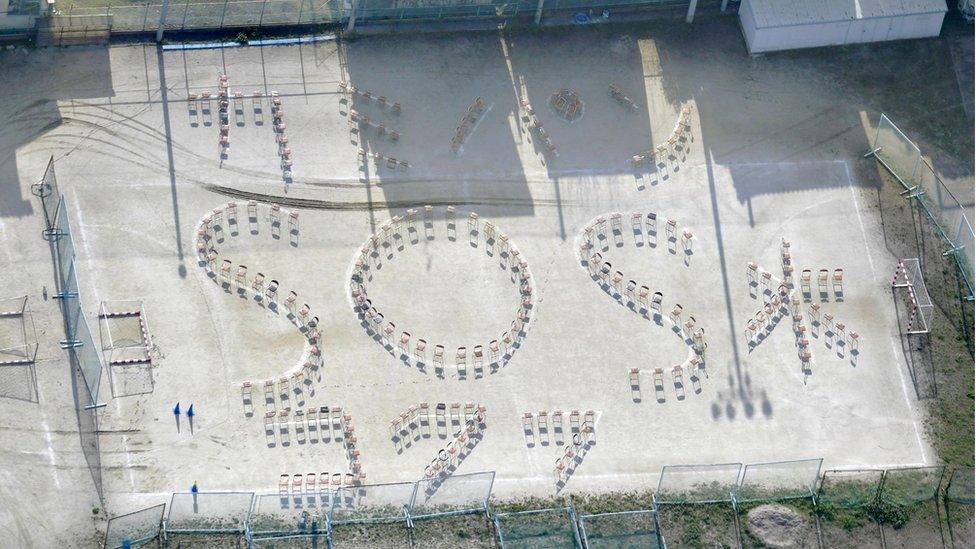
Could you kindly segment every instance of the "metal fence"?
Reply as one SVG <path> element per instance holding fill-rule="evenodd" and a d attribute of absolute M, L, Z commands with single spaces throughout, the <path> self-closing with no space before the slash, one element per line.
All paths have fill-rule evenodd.
<path fill-rule="evenodd" d="M 98 398 L 102 368 L 101 357 L 84 314 L 75 267 L 75 258 L 73 241 L 66 203 L 62 194 L 56 207 L 57 215 L 49 233 L 55 244 L 57 261 L 56 266 L 58 292 L 54 297 L 60 300 L 64 321 L 66 339 L 61 341 L 61 346 L 68 350 L 70 360 L 81 372 L 91 399 L 85 406 L 96 406 Z M 46 211 L 48 209 L 47 200 L 51 200 L 53 196 L 41 197 Z"/>
<path fill-rule="evenodd" d="M 822 464 L 822 458 L 764 463 L 746 465 L 743 469 L 742 476 L 735 491 L 736 502 L 775 501 L 815 497 Z"/>
<path fill-rule="evenodd" d="M 623 547 L 657 549 L 665 546 L 659 528 L 656 511 L 650 510 L 643 510 L 585 515 L 580 515 L 579 520 L 580 535 L 584 546 L 591 549 L 610 549 Z"/>
<path fill-rule="evenodd" d="M 54 229 L 57 217 L 61 194 L 58 185 L 54 165 L 54 158 L 52 154 L 49 161 L 43 176 L 40 182 L 32 186 L 32 193 L 39 197 L 42 202 L 42 208 L 45 219 L 45 234 L 49 236 Z"/>
<path fill-rule="evenodd" d="M 950 479 L 949 485 L 947 486 L 945 499 L 946 501 L 969 505 L 976 503 L 976 486 L 974 486 L 974 467 L 956 469 Z"/>
<path fill-rule="evenodd" d="M 951 255 L 954 259 L 959 273 L 969 291 L 968 299 L 973 300 L 973 263 L 976 258 L 976 241 L 972 221 L 973 195 L 963 197 L 971 202 L 962 203 L 939 177 L 932 166 L 923 158 L 919 147 L 902 132 L 886 115 L 882 114 L 878 126 L 872 149 L 867 155 L 876 157 L 904 187 L 906 197 L 914 199 L 939 234 L 945 245 L 945 255 Z"/>
<path fill-rule="evenodd" d="M 710 503 L 727 502 L 734 502 L 735 492 L 742 468 L 742 463 L 728 463 L 726 464 L 696 465 L 668 465 L 663 468 L 655 495 L 655 503 L 660 504 Z"/>
<path fill-rule="evenodd" d="M 936 497 L 944 476 L 945 466 L 940 466 L 904 468 L 886 470 L 884 476 L 879 494 L 879 501 L 902 506 L 908 506 L 931 500 Z"/>
<path fill-rule="evenodd" d="M 821 471 L 822 459 L 813 459 L 752 464 L 686 465 L 664 467 L 653 509 L 579 515 L 573 506 L 491 514 L 489 503 L 495 472 L 467 473 L 441 485 L 442 493 L 422 496 L 429 482 L 379 484 L 345 487 L 333 491 L 328 487 L 274 493 L 234 492 L 174 493 L 161 528 L 162 505 L 110 519 L 106 547 L 116 548 L 126 539 L 134 546 L 160 538 L 176 546 L 199 535 L 216 544 L 221 538 L 231 544 L 240 543 L 251 547 L 332 546 L 332 526 L 390 524 L 413 528 L 413 520 L 435 520 L 463 513 L 484 513 L 491 517 L 498 542 L 502 548 L 539 547 L 591 548 L 614 547 L 666 547 L 658 515 L 661 506 L 687 504 L 728 504 L 742 513 L 739 503 L 782 501 L 810 497 L 815 507 L 866 508 L 878 503 L 909 506 L 936 500 L 944 478 L 945 466 Z M 943 495 L 946 502 L 973 505 L 973 468 L 956 469 Z M 716 487 L 728 488 L 728 497 L 717 495 Z"/>
<path fill-rule="evenodd" d="M 285 539 L 302 546 L 318 543 L 323 547 L 331 543 L 331 533 L 333 525 L 396 523 L 411 527 L 413 518 L 430 520 L 468 513 L 487 513 L 495 472 L 479 472 L 448 477 L 432 491 L 429 481 L 352 486 L 331 490 L 328 486 L 294 491 L 283 490 L 275 493 L 227 492 L 173 493 L 161 532 L 163 539 L 177 541 L 192 536 L 204 536 L 209 540 L 223 539 L 227 540 L 244 539 L 251 546 L 272 546 Z M 120 537 L 110 528 L 110 541 Z"/>
<path fill-rule="evenodd" d="M 539 547 L 556 548 L 583 548 L 577 527 L 575 510 L 570 505 L 569 507 L 496 514 L 494 520 L 496 534 L 502 549 L 535 548 Z"/>
<path fill-rule="evenodd" d="M 521 17 L 565 17 L 567 21 L 584 22 L 589 16 L 600 17 L 605 10 L 633 10 L 688 6 L 690 0 L 542 0 L 487 0 L 431 0 L 402 2 L 395 0 L 236 0 L 226 1 L 172 0 L 165 9 L 162 0 L 149 2 L 121 2 L 100 7 L 84 7 L 72 6 L 45 20 L 38 30 L 48 35 L 49 43 L 61 44 L 64 32 L 73 33 L 106 31 L 111 34 L 154 33 L 162 27 L 163 31 L 213 31 L 239 29 L 246 30 L 318 25 L 348 25 L 351 16 L 358 23 L 408 21 L 432 21 L 470 19 L 506 20 Z M 584 15 L 573 19 L 578 12 Z"/>
<path fill-rule="evenodd" d="M 851 508 L 867 506 L 875 501 L 880 490 L 884 475 L 884 470 L 840 470 L 826 471 L 821 481 L 817 499 L 820 504 L 844 508 Z"/>
<path fill-rule="evenodd" d="M 124 547 L 136 547 L 158 541 L 160 537 L 165 509 L 165 504 L 160 504 L 155 506 L 112 518 L 108 521 L 106 539 L 104 545 L 104 549 L 120 549 Z"/>

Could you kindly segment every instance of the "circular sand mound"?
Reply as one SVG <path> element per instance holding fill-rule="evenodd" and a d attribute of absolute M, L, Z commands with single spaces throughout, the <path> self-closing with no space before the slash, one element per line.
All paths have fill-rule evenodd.
<path fill-rule="evenodd" d="M 748 530 L 768 547 L 783 548 L 803 547 L 810 533 L 810 526 L 806 520 L 793 509 L 780 505 L 760 505 L 749 511 L 747 517 Z"/>

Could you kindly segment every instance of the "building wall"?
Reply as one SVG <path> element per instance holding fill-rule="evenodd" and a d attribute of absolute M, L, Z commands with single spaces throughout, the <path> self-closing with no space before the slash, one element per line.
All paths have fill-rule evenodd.
<path fill-rule="evenodd" d="M 750 0 L 743 0 L 739 12 L 740 21 L 749 51 L 755 53 L 815 47 L 939 36 L 945 13 L 912 14 L 895 16 L 820 22 L 807 24 L 757 28 L 756 18 Z"/>

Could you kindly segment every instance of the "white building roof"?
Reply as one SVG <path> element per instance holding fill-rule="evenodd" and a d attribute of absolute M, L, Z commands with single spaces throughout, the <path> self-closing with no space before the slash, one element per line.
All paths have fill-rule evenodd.
<path fill-rule="evenodd" d="M 893 17 L 934 13 L 945 13 L 947 9 L 945 0 L 813 0 L 809 1 L 799 0 L 750 0 L 749 4 L 755 19 L 756 28 L 764 28 L 825 23 L 884 17 Z"/>

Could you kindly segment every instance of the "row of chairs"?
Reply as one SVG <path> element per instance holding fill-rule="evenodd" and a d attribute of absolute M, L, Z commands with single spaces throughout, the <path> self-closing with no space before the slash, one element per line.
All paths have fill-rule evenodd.
<path fill-rule="evenodd" d="M 588 262 L 588 268 L 592 277 L 598 280 L 605 289 L 614 292 L 616 298 L 627 299 L 627 304 L 635 305 L 639 310 L 643 314 L 653 311 L 663 316 L 662 312 L 663 292 L 657 291 L 651 294 L 649 287 L 645 285 L 638 286 L 635 280 L 628 280 L 626 286 L 623 285 L 624 275 L 620 270 L 614 271 L 611 263 L 603 259 L 602 255 L 598 252 L 592 255 Z M 699 351 L 704 350 L 704 329 L 697 326 L 697 321 L 692 315 L 682 323 L 683 305 L 675 304 L 669 312 L 668 317 L 676 327 L 682 329 L 683 333 L 694 342 Z"/>
<path fill-rule="evenodd" d="M 596 240 L 608 240 L 608 221 L 606 216 L 601 215 L 585 226 L 583 230 L 583 237 L 580 250 L 581 256 L 587 257 L 590 251 L 596 248 Z M 630 215 L 632 232 L 636 235 L 646 231 L 650 235 L 658 235 L 658 215 L 654 212 L 645 213 L 633 211 Z M 612 212 L 609 217 L 609 227 L 614 236 L 622 235 L 622 226 L 623 212 Z M 666 238 L 670 241 L 678 241 L 677 219 L 668 217 L 665 221 Z M 684 248 L 689 251 L 694 236 L 691 230 L 686 227 L 681 230 L 681 237 Z"/>
<path fill-rule="evenodd" d="M 314 494 L 344 487 L 357 486 L 362 484 L 355 473 L 335 473 L 323 472 L 318 474 L 310 473 L 303 474 L 299 473 L 293 475 L 285 474 L 280 474 L 278 489 L 281 496 L 289 494 L 289 487 L 291 495 L 310 494 Z"/>
<path fill-rule="evenodd" d="M 673 158 L 677 158 L 677 153 L 686 141 L 693 138 L 691 130 L 691 115 L 692 111 L 690 106 L 682 107 L 682 109 L 675 127 L 664 143 L 658 145 L 647 151 L 637 154 L 632 157 L 632 163 L 634 167 L 638 167 L 648 160 L 652 160 L 658 165 L 664 164 L 669 160 Z"/>
<path fill-rule="evenodd" d="M 345 425 L 351 422 L 351 415 L 343 412 L 341 407 L 320 406 L 294 410 L 289 406 L 277 411 L 269 410 L 264 414 L 264 423 L 266 435 L 273 436 L 276 424 L 283 442 L 289 439 L 289 428 L 293 427 L 297 433 L 316 432 L 322 434 L 322 440 L 326 439 L 324 433 L 329 433 L 330 439 L 333 432 L 345 435 Z"/>
<path fill-rule="evenodd" d="M 392 170 L 403 169 L 407 169 L 411 167 L 410 163 L 408 161 L 388 156 L 375 152 L 370 152 L 361 148 L 358 152 L 358 157 L 360 162 L 365 163 L 368 159 L 372 159 L 375 165 L 378 166 L 385 164 L 387 168 Z"/>
<path fill-rule="evenodd" d="M 457 433 L 454 439 L 441 449 L 435 457 L 424 470 L 424 480 L 432 481 L 451 475 L 463 459 L 468 450 L 476 443 L 475 437 L 479 436 L 484 429 L 486 416 L 483 407 L 479 407 L 472 418 L 466 421 L 464 428 Z"/>
<path fill-rule="evenodd" d="M 283 178 L 287 181 L 291 180 L 293 176 L 292 170 L 293 166 L 293 162 L 289 145 L 289 140 L 286 134 L 287 125 L 284 119 L 284 111 L 281 104 L 281 99 L 277 91 L 271 91 L 269 95 L 271 104 L 272 121 L 275 134 L 282 174 Z"/>
<path fill-rule="evenodd" d="M 547 431 L 550 427 L 550 421 L 553 429 L 564 429 L 563 418 L 567 416 L 571 431 L 578 432 L 585 427 L 593 427 L 595 423 L 596 412 L 593 410 L 587 410 L 581 413 L 578 409 L 573 409 L 567 413 L 560 409 L 555 409 L 551 411 L 546 409 L 542 409 L 536 412 L 529 411 L 523 412 L 522 416 L 523 430 L 527 432 L 532 432 L 536 430 L 540 432 Z"/>
<path fill-rule="evenodd" d="M 469 107 L 456 128 L 455 133 L 451 140 L 451 148 L 453 152 L 457 153 L 467 138 L 469 133 L 473 128 L 478 119 L 485 111 L 487 106 L 484 100 L 479 96 Z"/>
<path fill-rule="evenodd" d="M 349 115 L 350 122 L 355 124 L 359 127 L 365 127 L 375 131 L 379 136 L 387 138 L 391 141 L 395 142 L 399 140 L 401 136 L 400 132 L 396 130 L 388 128 L 385 124 L 373 120 L 369 117 L 360 113 L 350 108 Z"/>
<path fill-rule="evenodd" d="M 357 96 L 369 101 L 375 101 L 381 108 L 389 108 L 390 112 L 398 115 L 401 111 L 401 103 L 394 101 L 390 101 L 386 96 L 380 95 L 365 89 L 360 89 L 343 81 L 338 82 L 338 88 L 340 92 L 347 93 L 353 96 Z"/>
<path fill-rule="evenodd" d="M 219 144 L 220 152 L 224 153 L 229 146 L 229 100 L 228 95 L 229 91 L 228 84 L 228 78 L 224 73 L 218 76 L 218 109 L 220 129 L 219 138 Z"/>
<path fill-rule="evenodd" d="M 405 410 L 390 420 L 389 430 L 392 438 L 397 438 L 408 433 L 421 424 L 429 424 L 431 419 L 429 402 L 422 402 L 416 405 L 411 405 Z M 469 401 L 463 404 L 459 402 L 439 403 L 435 405 L 435 420 L 439 423 L 446 423 L 449 418 L 461 422 L 467 422 L 475 418 L 477 414 L 484 414 L 486 410 L 485 406 Z"/>
<path fill-rule="evenodd" d="M 326 473 L 318 477 L 320 490 L 330 487 L 336 488 L 348 486 L 358 486 L 364 484 L 367 479 L 367 474 L 361 462 L 361 451 L 357 448 L 358 440 L 353 424 L 351 415 L 347 412 L 342 412 L 341 407 L 331 407 L 331 414 L 333 418 L 338 414 L 339 419 L 338 423 L 342 433 L 345 456 L 349 464 L 349 473 L 334 473 L 330 475 Z M 314 483 L 315 479 L 305 475 L 303 483 L 302 474 L 290 475 L 293 493 L 301 492 L 303 484 L 308 491 L 314 492 L 315 484 L 308 484 L 310 480 Z M 279 481 L 279 491 L 287 492 L 287 482 L 289 475 L 281 474 Z M 328 484 L 323 483 L 326 479 L 330 480 Z"/>
<path fill-rule="evenodd" d="M 593 436 L 593 429 L 591 425 L 585 425 L 578 434 L 574 435 L 572 445 L 567 445 L 562 455 L 555 460 L 554 467 L 554 473 L 557 484 L 566 482 L 578 463 L 582 458 L 582 454 L 585 450 Z"/>
<path fill-rule="evenodd" d="M 372 303 L 367 292 L 367 284 L 370 257 L 379 255 L 383 246 L 390 246 L 406 227 L 408 231 L 417 220 L 417 210 L 409 209 L 405 217 L 395 216 L 382 224 L 379 232 L 372 234 L 366 244 L 362 246 L 355 262 L 350 285 L 352 298 L 357 312 L 367 323 L 368 329 L 379 336 L 384 346 L 394 350 L 406 359 L 411 357 L 418 363 L 427 364 L 428 341 L 419 337 L 414 343 L 412 334 L 407 331 L 398 331 L 396 324 L 386 318 Z M 509 255 L 519 290 L 519 304 L 509 331 L 503 332 L 500 338 L 491 340 L 486 347 L 480 344 L 472 348 L 471 359 L 476 371 L 486 364 L 499 364 L 517 343 L 523 333 L 532 308 L 534 295 L 531 276 L 527 262 L 521 258 L 520 250 L 510 243 L 505 233 L 499 233 L 499 253 Z M 459 346 L 455 352 L 455 362 L 459 375 L 466 376 L 466 368 L 469 358 L 467 346 Z M 435 344 L 432 350 L 432 364 L 443 369 L 446 350 L 443 345 Z M 477 213 L 471 212 L 468 217 L 468 227 L 473 235 L 480 230 L 481 222 Z M 449 226 L 456 223 L 457 212 L 455 206 L 447 206 L 446 219 Z M 494 225 L 486 221 L 484 227 L 486 238 L 494 241 L 496 230 Z M 427 204 L 424 208 L 424 220 L 425 226 L 433 220 L 433 207 Z"/>
<path fill-rule="evenodd" d="M 311 371 L 322 365 L 322 333 L 318 326 L 319 318 L 315 316 L 307 303 L 300 303 L 296 292 L 290 291 L 279 302 L 281 292 L 279 280 L 268 278 L 259 271 L 250 278 L 248 266 L 241 264 L 236 266 L 228 259 L 221 260 L 215 244 L 218 232 L 223 232 L 225 225 L 238 224 L 238 203 L 231 201 L 222 208 L 216 208 L 203 217 L 197 230 L 197 250 L 199 259 L 205 263 L 206 269 L 227 287 L 236 286 L 238 292 L 242 294 L 249 292 L 257 299 L 276 306 L 282 305 L 302 332 L 308 344 L 305 358 L 286 375 L 279 378 L 279 394 L 288 395 L 292 387 L 297 393 L 303 384 L 311 379 Z M 299 230 L 299 212 L 283 210 L 277 203 L 269 206 L 269 220 L 273 228 L 280 226 L 286 217 L 290 233 L 296 234 Z M 253 388 L 262 382 L 244 381 L 241 388 L 246 415 L 253 415 Z M 256 201 L 250 200 L 244 204 L 249 222 L 257 223 L 259 206 Z M 274 380 L 264 380 L 265 393 L 274 386 Z"/>
<path fill-rule="evenodd" d="M 827 269 L 820 269 L 817 274 L 818 290 L 823 293 L 827 292 L 829 287 L 834 293 L 839 293 L 843 291 L 843 278 L 844 274 L 842 268 L 837 268 L 833 270 L 833 274 Z M 806 295 L 811 294 L 813 273 L 812 269 L 806 268 L 801 273 L 800 281 L 801 291 Z"/>
<path fill-rule="evenodd" d="M 530 103 L 527 99 L 521 99 L 520 104 L 526 116 L 526 119 L 529 123 L 529 129 L 535 131 L 539 139 L 545 147 L 546 151 L 551 154 L 558 157 L 558 151 L 550 136 L 539 119 L 535 114 L 534 110 Z"/>
<path fill-rule="evenodd" d="M 626 95 L 615 85 L 612 82 L 609 86 L 609 92 L 611 97 L 622 105 L 633 111 L 639 110 L 638 106 L 631 98 Z"/>

